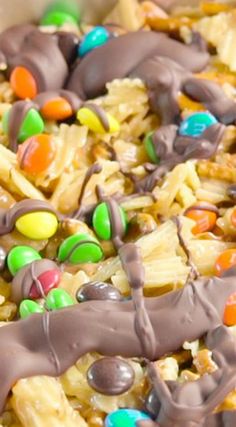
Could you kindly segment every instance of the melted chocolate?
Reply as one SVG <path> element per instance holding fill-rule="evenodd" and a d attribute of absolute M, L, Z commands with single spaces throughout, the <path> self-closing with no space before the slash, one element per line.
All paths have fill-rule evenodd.
<path fill-rule="evenodd" d="M 132 301 L 117 302 L 113 301 L 89 301 L 68 308 L 43 314 L 36 314 L 26 319 L 15 322 L 0 329 L 0 342 L 6 342 L 0 353 L 0 367 L 1 381 L 0 400 L 2 409 L 8 393 L 13 384 L 19 379 L 35 375 L 45 375 L 58 376 L 75 363 L 82 355 L 95 350 L 106 356 L 114 356 L 119 354 L 125 357 L 143 357 L 143 349 L 135 328 L 135 314 Z M 147 312 L 150 318 L 155 336 L 155 352 L 153 356 L 153 360 L 180 348 L 185 341 L 193 341 L 222 324 L 225 304 L 229 296 L 236 292 L 236 285 L 235 276 L 221 278 L 201 279 L 190 283 L 182 289 L 167 294 L 160 297 L 144 299 Z M 223 347 L 221 336 L 215 336 L 212 345 L 209 334 L 207 345 L 215 351 L 226 352 L 228 373 L 224 368 L 225 380 L 221 378 L 222 372 L 220 368 L 220 374 L 223 392 L 212 394 L 221 402 L 228 392 L 234 388 L 236 382 L 232 380 L 234 374 L 236 355 L 230 361 L 231 348 L 235 343 L 233 337 L 230 343 L 230 349 L 225 340 Z M 180 411 L 182 420 L 186 421 L 191 420 L 192 409 L 190 402 L 186 409 Z M 198 396 L 198 388 L 202 383 L 196 382 L 193 394 Z M 217 382 L 217 389 L 221 390 L 221 382 Z M 165 404 L 165 411 L 169 412 L 169 406 Z M 204 411 L 200 409 L 197 413 L 201 412 L 201 416 Z M 60 338 L 63 330 L 63 340 Z M 210 406 L 207 410 L 212 411 Z"/>
<path fill-rule="evenodd" d="M 170 39 L 165 35 L 161 33 L 139 31 L 122 35 L 116 38 L 112 38 L 104 45 L 94 50 L 81 61 L 72 73 L 68 83 L 68 88 L 78 94 L 82 99 L 93 98 L 102 94 L 105 92 L 106 83 L 118 78 L 124 78 L 133 73 L 137 66 L 148 59 L 157 56 L 161 56 L 168 57 L 180 64 L 187 69 L 191 71 L 200 71 L 208 64 L 209 56 L 207 53 L 197 52 L 182 43 Z"/>
<path fill-rule="evenodd" d="M 224 125 L 219 124 L 215 124 L 206 129 L 199 138 L 181 136 L 177 135 L 177 127 L 172 125 L 163 126 L 156 131 L 153 136 L 154 144 L 158 157 L 162 156 L 161 160 L 159 164 L 150 175 L 139 181 L 135 181 L 135 187 L 138 192 L 151 191 L 160 180 L 171 170 L 177 165 L 191 159 L 206 159 L 210 158 L 215 154 L 224 134 L 225 130 Z"/>
<path fill-rule="evenodd" d="M 41 284 L 38 278 L 41 274 L 47 271 L 52 270 L 59 269 L 56 263 L 48 259 L 40 259 L 42 260 L 37 260 L 27 265 L 18 271 L 14 278 L 12 282 L 12 292 L 11 297 L 14 302 L 18 304 L 24 299 L 29 298 L 30 291 L 33 284 L 35 284 L 39 293 L 41 297 L 45 297 L 45 295 Z"/>
<path fill-rule="evenodd" d="M 29 101 L 19 101 L 14 103 L 10 110 L 8 124 L 9 147 L 13 152 L 17 152 L 18 146 L 18 138 L 20 130 L 24 120 L 31 109 L 38 109 L 37 106 L 33 102 Z"/>
<path fill-rule="evenodd" d="M 14 56 L 18 54 L 21 50 L 26 38 L 27 38 L 29 34 L 36 30 L 36 27 L 30 24 L 25 24 L 23 25 L 18 25 L 11 27 L 0 34 L 0 50 L 4 55 L 6 58 L 7 62 L 9 62 L 9 59 Z"/>
<path fill-rule="evenodd" d="M 132 386 L 134 381 L 135 374 L 133 369 L 129 363 L 119 358 L 115 357 L 111 358 L 106 357 L 94 362 L 90 367 L 87 373 L 87 379 L 89 384 L 93 389 L 102 394 L 110 396 L 114 396 L 122 394 L 129 390 Z"/>
<path fill-rule="evenodd" d="M 78 291 L 77 290 L 76 297 L 77 301 L 81 303 L 82 302 L 96 300 L 103 300 L 118 301 L 122 299 L 122 298 L 121 294 L 118 289 L 111 285 L 106 283 L 100 282 L 88 282 L 81 286 Z"/>
<path fill-rule="evenodd" d="M 11 72 L 16 66 L 22 66 L 28 69 L 32 74 L 36 81 L 38 92 L 61 89 L 63 87 L 69 72 L 67 64 L 58 46 L 56 38 L 49 34 L 43 33 L 36 29 L 28 34 L 23 43 L 20 50 L 16 55 L 9 58 L 9 64 Z"/>
<path fill-rule="evenodd" d="M 177 233 L 180 245 L 182 248 L 187 258 L 187 262 L 191 269 L 190 273 L 190 277 L 193 279 L 197 278 L 199 277 L 199 273 L 192 259 L 192 256 L 190 251 L 182 235 L 182 225 L 180 217 L 177 216 L 173 218 L 173 220 L 176 225 L 177 229 Z"/>
<path fill-rule="evenodd" d="M 62 31 L 58 31 L 55 33 L 55 37 L 56 35 L 58 41 L 58 45 L 65 59 L 69 66 L 77 59 L 79 42 L 80 40 L 78 36 L 73 33 Z"/>
<path fill-rule="evenodd" d="M 26 199 L 16 203 L 12 208 L 8 209 L 0 209 L 0 235 L 4 235 L 11 232 L 14 229 L 17 219 L 26 214 L 39 211 L 48 212 L 52 213 L 57 216 L 58 220 L 60 217 L 56 210 L 48 203 L 44 201 L 38 200 Z"/>
<path fill-rule="evenodd" d="M 80 194 L 78 201 L 78 205 L 79 207 L 76 211 L 72 213 L 71 217 L 74 219 L 83 219 L 86 215 L 90 216 L 94 209 L 96 205 L 88 206 L 83 206 L 83 201 L 85 194 L 86 189 L 89 182 L 93 175 L 98 174 L 102 171 L 102 166 L 97 163 L 96 163 L 91 166 L 88 169 L 85 175 L 85 177 L 81 187 Z"/>

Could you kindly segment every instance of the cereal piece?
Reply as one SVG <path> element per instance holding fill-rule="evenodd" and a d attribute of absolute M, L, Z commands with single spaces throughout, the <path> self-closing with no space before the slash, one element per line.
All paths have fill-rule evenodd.
<path fill-rule="evenodd" d="M 236 236 L 236 227 L 233 225 L 232 220 L 232 213 L 234 212 L 233 208 L 229 208 L 231 209 L 227 209 L 223 216 L 217 219 L 217 225 L 222 231 L 223 229 L 224 234 L 230 236 Z"/>
<path fill-rule="evenodd" d="M 198 378 L 199 380 L 200 375 L 192 372 L 193 371 L 187 370 L 183 370 L 181 373 L 179 378 L 181 382 L 196 381 Z"/>
<path fill-rule="evenodd" d="M 231 71 L 236 71 L 236 64 L 234 52 L 235 41 L 236 37 L 235 26 L 235 19 L 236 13 L 234 9 L 232 12 L 226 13 L 220 13 L 212 17 L 205 17 L 195 24 L 194 29 L 200 32 L 205 39 L 216 47 L 219 58 L 224 64 L 228 65 Z"/>
<path fill-rule="evenodd" d="M 13 388 L 13 396 L 11 400 L 12 405 L 23 426 L 26 427 L 45 427 L 45 422 L 50 425 L 55 425 L 58 427 L 87 427 L 87 424 L 81 416 L 78 411 L 74 411 L 69 404 L 59 380 L 51 377 L 41 376 L 20 380 Z"/>
<path fill-rule="evenodd" d="M 200 3 L 200 7 L 203 13 L 207 15 L 214 15 L 230 10 L 230 8 L 234 7 L 234 1 L 221 2 L 220 0 L 215 2 L 204 0 L 202 0 Z"/>
<path fill-rule="evenodd" d="M 233 167 L 225 165 L 223 165 L 213 162 L 207 160 L 203 160 L 198 163 L 197 168 L 198 174 L 202 177 L 206 177 L 215 179 L 219 179 L 231 182 L 236 182 L 236 169 Z"/>
<path fill-rule="evenodd" d="M 209 350 L 205 349 L 204 350 L 200 350 L 194 358 L 193 361 L 193 363 L 197 370 L 200 375 L 209 374 L 210 374 L 216 370 L 217 368 L 217 366 L 211 358 L 212 354 Z"/>
<path fill-rule="evenodd" d="M 152 232 L 157 229 L 157 224 L 153 218 L 150 214 L 142 213 L 137 213 L 137 214 L 133 216 L 129 223 L 128 233 L 128 237 L 133 239 Z"/>
<path fill-rule="evenodd" d="M 167 357 L 166 359 L 160 360 L 156 362 L 155 363 L 156 368 L 158 369 L 161 377 L 164 381 L 176 381 L 178 377 L 179 367 L 177 361 L 172 357 Z"/>

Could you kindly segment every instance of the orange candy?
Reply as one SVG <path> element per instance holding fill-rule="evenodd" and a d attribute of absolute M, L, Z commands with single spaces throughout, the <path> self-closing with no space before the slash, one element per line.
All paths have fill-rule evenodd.
<path fill-rule="evenodd" d="M 216 274 L 219 276 L 221 276 L 223 272 L 234 266 L 236 266 L 236 249 L 228 249 L 226 250 L 220 254 L 216 261 L 215 266 Z"/>
<path fill-rule="evenodd" d="M 19 146 L 17 154 L 17 159 L 19 163 L 20 168 L 26 172 L 30 174 L 36 174 L 40 173 L 44 171 L 49 167 L 55 156 L 55 146 L 54 148 L 52 137 L 48 135 L 44 134 L 40 134 L 27 139 L 24 143 Z"/>
<path fill-rule="evenodd" d="M 37 85 L 35 80 L 31 73 L 24 67 L 19 66 L 14 69 L 11 74 L 10 79 L 10 83 L 13 90 L 18 97 L 22 99 L 28 98 L 30 99 L 34 98 L 37 94 Z"/>
<path fill-rule="evenodd" d="M 217 217 L 216 213 L 211 211 L 198 209 L 193 207 L 192 209 L 187 211 L 185 215 L 186 216 L 191 219 L 195 221 L 196 223 L 192 230 L 193 234 L 197 234 L 205 232 L 210 231 L 214 228 L 216 223 Z"/>
<path fill-rule="evenodd" d="M 231 216 L 231 221 L 233 226 L 236 227 L 236 208 L 235 208 Z"/>
<path fill-rule="evenodd" d="M 72 116 L 73 112 L 72 108 L 68 101 L 62 97 L 58 97 L 48 101 L 44 105 L 41 110 L 43 117 L 49 120 L 64 120 Z"/>
<path fill-rule="evenodd" d="M 225 325 L 230 326 L 236 325 L 236 292 L 229 297 L 229 298 L 226 304 L 224 313 L 224 317 L 223 321 Z"/>

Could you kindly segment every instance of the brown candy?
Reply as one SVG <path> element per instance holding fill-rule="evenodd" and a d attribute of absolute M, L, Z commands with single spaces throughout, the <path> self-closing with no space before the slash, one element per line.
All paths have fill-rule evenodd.
<path fill-rule="evenodd" d="M 123 298 L 122 297 L 118 289 L 111 285 L 106 283 L 100 282 L 90 282 L 86 283 L 77 291 L 76 298 L 78 302 L 83 302 L 91 300 L 110 300 L 119 301 Z"/>
<path fill-rule="evenodd" d="M 126 392 L 132 387 L 134 380 L 135 375 L 133 369 L 130 364 L 123 360 L 115 357 L 104 357 L 91 365 L 87 373 L 87 379 L 89 384 L 93 389 L 102 394 L 112 396 L 119 395 Z"/>

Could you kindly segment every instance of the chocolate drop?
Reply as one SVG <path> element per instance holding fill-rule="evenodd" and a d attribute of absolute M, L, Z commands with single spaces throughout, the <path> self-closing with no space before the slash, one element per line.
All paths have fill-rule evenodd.
<path fill-rule="evenodd" d="M 118 289 L 111 285 L 106 283 L 100 282 L 90 282 L 86 283 L 77 291 L 76 296 L 77 301 L 81 303 L 86 301 L 93 300 L 102 300 L 119 301 L 123 298 L 122 297 Z"/>
<path fill-rule="evenodd" d="M 122 394 L 129 390 L 132 386 L 134 382 L 135 375 L 133 369 L 129 363 L 119 358 L 115 357 L 104 357 L 91 365 L 87 373 L 87 379 L 89 384 L 93 389 L 102 394 L 110 396 L 114 396 Z"/>

